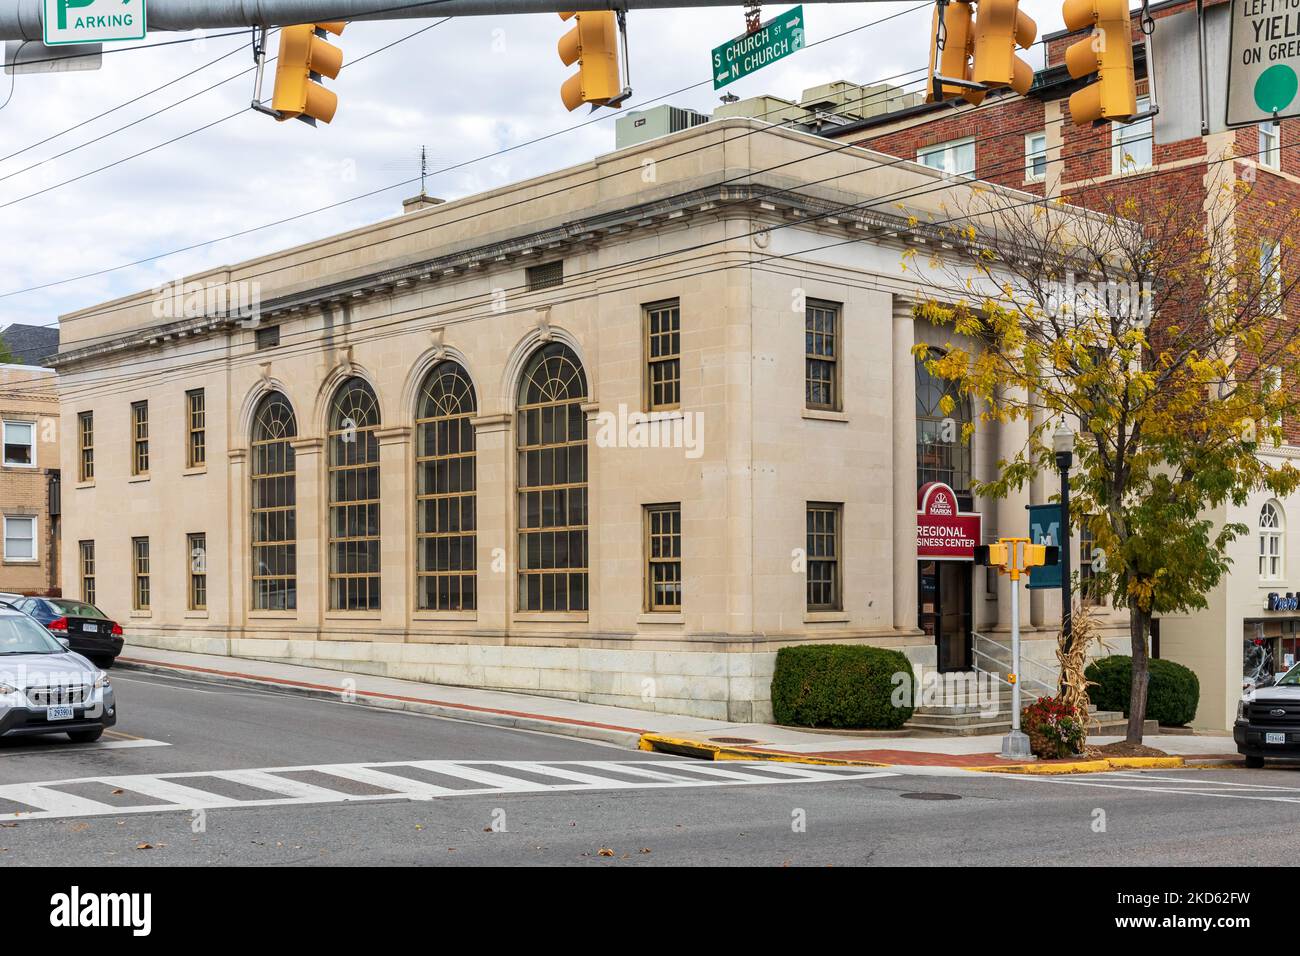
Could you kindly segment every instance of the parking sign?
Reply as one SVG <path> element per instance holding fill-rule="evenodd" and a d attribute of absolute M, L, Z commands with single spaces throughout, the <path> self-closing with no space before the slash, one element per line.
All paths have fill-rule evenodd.
<path fill-rule="evenodd" d="M 44 21 L 43 42 L 47 46 L 138 40 L 146 36 L 145 0 L 44 0 Z"/>

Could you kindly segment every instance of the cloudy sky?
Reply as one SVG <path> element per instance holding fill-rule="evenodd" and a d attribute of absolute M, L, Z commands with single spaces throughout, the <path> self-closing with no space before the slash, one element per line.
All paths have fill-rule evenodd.
<path fill-rule="evenodd" d="M 402 199 L 418 193 L 419 147 L 427 147 L 431 165 L 428 193 L 452 199 L 582 161 L 614 146 L 614 111 L 566 113 L 559 101 L 558 88 L 570 71 L 559 62 L 554 46 L 569 26 L 552 15 L 350 24 L 340 39 L 347 63 L 380 49 L 329 84 L 340 94 L 339 114 L 330 126 L 281 123 L 247 109 L 253 87 L 248 35 L 150 33 L 147 43 L 194 37 L 197 41 L 151 49 L 115 48 L 98 72 L 1 78 L 0 141 L 0 323 L 54 324 L 59 314 L 192 273 L 396 215 Z M 805 13 L 809 48 L 729 87 L 741 98 L 766 93 L 797 100 L 806 87 L 835 80 L 867 83 L 925 66 L 928 7 L 832 40 L 834 36 L 917 6 L 913 3 L 809 3 Z M 710 112 L 719 103 L 708 76 L 710 48 L 742 32 L 744 14 L 737 7 L 630 13 L 632 110 L 656 100 Z M 1062 26 L 1057 2 L 1029 0 L 1022 7 L 1038 21 L 1040 34 Z M 765 7 L 764 19 L 787 7 Z M 1041 65 L 1041 48 L 1029 59 Z"/>

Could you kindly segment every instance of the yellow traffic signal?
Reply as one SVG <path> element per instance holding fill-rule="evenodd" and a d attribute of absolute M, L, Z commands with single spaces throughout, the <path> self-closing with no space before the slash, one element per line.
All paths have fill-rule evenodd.
<path fill-rule="evenodd" d="M 570 11 L 557 14 L 564 20 L 574 18 L 577 24 L 559 40 L 557 49 L 560 57 L 565 66 L 579 65 L 579 72 L 568 78 L 561 87 L 561 99 L 570 112 L 585 102 L 598 106 L 618 98 L 621 92 L 617 51 L 618 34 L 615 13 L 611 11 Z"/>
<path fill-rule="evenodd" d="M 1042 566 L 1046 563 L 1046 546 L 1042 544 L 1026 543 L 1024 546 L 1024 565 L 1025 569 Z"/>
<path fill-rule="evenodd" d="M 970 3 L 957 0 L 948 4 L 943 19 L 945 41 L 942 51 L 938 51 L 935 40 L 939 31 L 940 5 L 936 4 L 932 20 L 930 60 L 930 78 L 939 75 L 946 78 L 971 81 L 971 58 L 973 38 L 971 28 L 974 13 Z M 986 93 L 981 90 L 972 90 L 950 84 L 943 84 L 941 89 L 944 100 L 959 96 L 974 104 L 981 103 Z M 926 102 L 936 102 L 932 82 L 926 97 Z"/>
<path fill-rule="evenodd" d="M 327 22 L 312 24 L 285 26 L 281 31 L 272 108 L 278 112 L 281 120 L 299 118 L 313 123 L 318 120 L 329 124 L 337 111 L 338 95 L 318 84 L 321 77 L 336 78 L 343 64 L 343 51 L 323 40 L 327 32 L 339 36 L 343 31 L 345 22 Z"/>
<path fill-rule="evenodd" d="M 1032 45 L 1036 36 L 1036 25 L 1033 19 L 1019 10 L 1019 0 L 980 0 L 973 29 L 972 55 L 973 59 L 971 79 L 990 88 L 1009 87 L 1022 95 L 1027 93 L 1033 82 L 1034 72 L 1030 64 L 1014 54 L 1016 46 L 1027 49 Z"/>
<path fill-rule="evenodd" d="M 1097 72 L 1098 80 L 1071 95 L 1069 105 L 1073 121 L 1079 125 L 1099 120 L 1129 121 L 1137 113 L 1131 26 L 1127 0 L 1065 0 L 1062 11 L 1066 26 L 1070 30 L 1096 27 L 1089 36 L 1070 45 L 1064 54 L 1069 75 L 1077 79 Z"/>

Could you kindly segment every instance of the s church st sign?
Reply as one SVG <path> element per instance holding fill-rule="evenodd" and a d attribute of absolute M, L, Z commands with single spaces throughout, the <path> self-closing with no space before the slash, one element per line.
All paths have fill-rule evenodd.
<path fill-rule="evenodd" d="M 981 541 L 982 518 L 980 514 L 960 511 L 956 494 L 950 486 L 940 482 L 928 482 L 918 490 L 917 533 L 917 556 L 919 560 L 950 560 L 973 561 L 975 549 Z"/>

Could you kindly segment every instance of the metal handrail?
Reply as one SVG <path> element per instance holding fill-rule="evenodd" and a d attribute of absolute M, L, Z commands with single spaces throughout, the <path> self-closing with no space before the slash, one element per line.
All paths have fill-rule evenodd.
<path fill-rule="evenodd" d="M 1045 690 L 1051 697 L 1057 693 L 1057 681 L 1059 676 L 1054 670 L 1030 658 L 1021 657 L 1022 671 L 1026 664 L 1034 665 L 1051 676 L 1051 683 L 1032 677 L 1026 677 L 1023 673 L 1017 677 L 1021 686 L 1035 685 Z M 978 641 L 985 641 L 1010 655 L 1010 648 L 984 635 L 972 631 L 972 651 L 974 657 L 981 657 L 1000 665 L 1004 663 L 978 648 Z M 984 669 L 977 660 L 973 660 L 972 665 L 977 672 L 988 674 L 998 682 L 1009 687 L 1014 686 L 996 671 Z"/>

